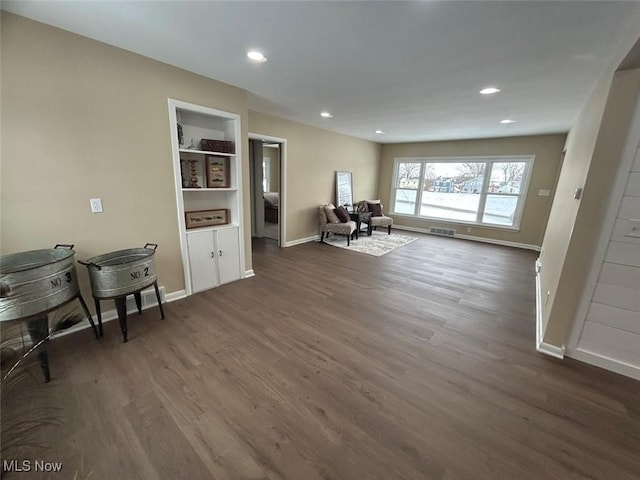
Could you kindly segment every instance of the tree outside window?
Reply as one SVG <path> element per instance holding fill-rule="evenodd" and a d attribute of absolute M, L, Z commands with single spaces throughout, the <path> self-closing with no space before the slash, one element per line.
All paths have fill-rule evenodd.
<path fill-rule="evenodd" d="M 520 217 L 524 204 L 526 183 L 533 163 L 533 156 L 521 157 L 464 158 L 413 159 L 406 161 L 398 158 L 395 163 L 395 182 L 392 194 L 393 213 L 460 222 L 515 227 L 519 225 Z"/>

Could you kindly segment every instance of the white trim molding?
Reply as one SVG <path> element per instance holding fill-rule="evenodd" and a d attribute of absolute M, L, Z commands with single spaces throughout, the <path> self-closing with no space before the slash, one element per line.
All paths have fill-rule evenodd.
<path fill-rule="evenodd" d="M 142 311 L 158 307 L 154 289 L 142 291 Z M 169 303 L 186 297 L 186 292 L 184 289 L 165 294 L 165 287 L 159 287 L 161 300 L 165 303 Z M 90 328 L 89 322 L 86 319 L 72 327 L 53 334 L 52 339 Z M 103 324 L 118 318 L 116 309 L 113 309 L 102 312 L 102 322 Z M 127 300 L 127 315 L 137 313 L 137 309 L 132 298 Z M 96 315 L 93 315 L 92 318 L 97 327 L 98 320 Z"/>
<path fill-rule="evenodd" d="M 535 346 L 537 352 L 541 353 L 560 359 L 564 359 L 565 346 L 559 347 L 543 342 L 542 321 L 542 302 L 540 280 L 540 275 L 539 273 L 541 266 L 540 260 L 538 259 L 535 264 L 536 274 L 535 287 L 536 285 L 536 339 Z"/>
<path fill-rule="evenodd" d="M 255 273 L 253 269 L 252 269 L 245 271 L 243 278 L 247 278 L 254 277 L 255 275 Z"/>
<path fill-rule="evenodd" d="M 293 240 L 284 244 L 285 247 L 289 247 L 301 244 L 320 240 L 320 235 L 316 235 L 308 237 L 307 237 L 295 240 Z"/>
<path fill-rule="evenodd" d="M 184 298 L 186 298 L 186 291 L 187 290 L 184 289 L 169 293 L 165 295 L 165 301 L 167 302 L 171 302 Z"/>
<path fill-rule="evenodd" d="M 581 348 L 567 351 L 567 356 L 576 360 L 608 370 L 623 375 L 639 380 L 640 380 L 640 368 L 623 362 L 617 359 L 613 359 Z"/>
<path fill-rule="evenodd" d="M 537 251 L 541 250 L 540 246 L 515 242 L 494 239 L 482 237 L 459 234 L 457 233 L 449 238 L 454 238 L 498 245 Z M 395 229 L 409 231 L 420 233 L 430 234 L 429 230 L 424 228 L 413 227 L 394 224 L 391 228 Z"/>
<path fill-rule="evenodd" d="M 280 144 L 280 168 L 279 209 L 278 216 L 279 222 L 279 240 L 278 242 L 280 247 L 289 246 L 286 241 L 287 199 L 287 139 L 253 132 L 249 132 L 248 137 L 249 139 L 266 141 Z"/>

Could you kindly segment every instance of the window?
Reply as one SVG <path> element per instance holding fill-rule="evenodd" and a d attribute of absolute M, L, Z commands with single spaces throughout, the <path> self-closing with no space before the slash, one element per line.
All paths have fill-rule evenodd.
<path fill-rule="evenodd" d="M 263 175 L 263 192 L 269 192 L 270 190 L 270 158 L 268 157 L 263 157 L 262 169 Z"/>
<path fill-rule="evenodd" d="M 392 194 L 392 213 L 450 221 L 498 226 L 518 229 L 534 156 L 518 157 L 482 157 L 403 159 L 396 159 L 394 166 L 394 178 Z"/>

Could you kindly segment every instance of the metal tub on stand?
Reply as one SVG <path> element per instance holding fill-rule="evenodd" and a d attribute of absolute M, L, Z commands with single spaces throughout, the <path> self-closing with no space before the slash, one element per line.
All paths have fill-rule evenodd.
<path fill-rule="evenodd" d="M 59 244 L 52 249 L 35 250 L 4 255 L 0 258 L 0 322 L 22 320 L 27 322 L 29 333 L 34 344 L 45 343 L 49 336 L 48 313 L 78 298 L 97 339 L 98 332 L 85 302 L 80 293 L 74 261 L 73 245 Z M 50 380 L 47 350 L 43 347 L 38 354 L 46 383 Z"/>
<path fill-rule="evenodd" d="M 124 342 L 128 342 L 126 296 L 133 293 L 138 311 L 142 313 L 142 306 L 141 291 L 153 285 L 162 319 L 164 319 L 164 314 L 156 276 L 154 257 L 158 244 L 148 243 L 142 248 L 135 248 L 116 251 L 93 257 L 85 261 L 78 261 L 88 269 L 98 320 L 98 327 L 101 336 L 103 332 L 100 304 L 100 300 L 114 299 Z"/>

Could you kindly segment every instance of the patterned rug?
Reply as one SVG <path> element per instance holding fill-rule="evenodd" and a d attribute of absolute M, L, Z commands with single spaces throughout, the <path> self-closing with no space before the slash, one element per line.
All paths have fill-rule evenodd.
<path fill-rule="evenodd" d="M 398 248 L 408 244 L 416 240 L 416 238 L 393 233 L 389 235 L 385 232 L 373 231 L 371 236 L 367 236 L 365 232 L 360 232 L 358 240 L 351 240 L 349 248 L 347 245 L 347 239 L 345 235 L 336 235 L 332 234 L 328 239 L 325 239 L 325 243 L 333 246 L 374 256 L 382 256 Z"/>

